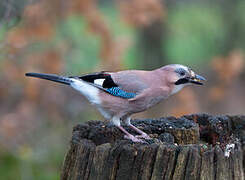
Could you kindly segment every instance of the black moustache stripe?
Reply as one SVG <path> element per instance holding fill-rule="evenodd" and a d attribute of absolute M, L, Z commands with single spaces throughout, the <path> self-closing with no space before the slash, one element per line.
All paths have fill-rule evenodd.
<path fill-rule="evenodd" d="M 175 85 L 185 84 L 189 82 L 189 80 L 185 78 L 181 78 L 183 79 L 179 79 L 179 80 L 175 82 Z"/>

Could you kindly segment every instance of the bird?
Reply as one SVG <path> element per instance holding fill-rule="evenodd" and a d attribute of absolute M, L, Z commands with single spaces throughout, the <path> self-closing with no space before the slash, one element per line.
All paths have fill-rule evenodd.
<path fill-rule="evenodd" d="M 144 111 L 152 107 L 176 93 L 186 86 L 191 84 L 202 85 L 206 79 L 202 76 L 197 74 L 190 68 L 184 65 L 178 64 L 170 64 L 150 71 L 142 70 L 127 70 L 114 72 L 104 71 L 78 76 L 62 76 L 54 74 L 34 73 L 31 72 L 24 75 L 28 76 L 53 81 L 67 85 L 78 91 L 87 98 L 90 103 L 95 106 L 105 119 L 110 121 L 114 125 L 120 129 L 124 134 L 124 138 L 131 140 L 134 142 L 144 142 L 144 139 L 151 139 L 149 135 L 131 124 L 131 115 Z M 120 123 L 124 123 L 140 135 L 134 135 L 128 132 Z"/>

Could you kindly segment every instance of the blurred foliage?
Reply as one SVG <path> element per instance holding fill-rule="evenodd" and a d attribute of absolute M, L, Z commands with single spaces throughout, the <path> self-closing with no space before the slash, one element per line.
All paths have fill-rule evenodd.
<path fill-rule="evenodd" d="M 189 113 L 201 112 L 218 113 L 244 113 L 245 102 L 244 95 L 244 64 L 245 4 L 244 0 L 237 0 L 233 5 L 231 1 L 225 0 L 222 4 L 218 1 L 189 1 L 151 0 L 113 1 L 105 0 L 101 1 L 91 0 L 86 1 L 76 0 L 69 1 L 59 0 L 33 0 L 2 0 L 0 4 L 0 128 L 0 179 L 53 179 L 58 179 L 65 151 L 70 139 L 72 128 L 77 123 L 93 119 L 103 119 L 95 109 L 91 107 L 84 97 L 64 86 L 47 82 L 25 78 L 24 73 L 30 71 L 74 75 L 78 75 L 92 71 L 151 68 L 151 64 L 161 66 L 170 63 L 178 63 L 190 66 L 207 77 L 208 82 L 205 88 L 186 88 L 175 96 L 170 98 L 155 108 L 134 117 L 158 117 L 164 115 L 173 115 L 178 116 Z M 158 62 L 152 62 L 155 57 L 164 57 Z M 155 47 L 161 51 L 156 51 Z M 143 64 L 148 66 L 143 68 Z"/>
<path fill-rule="evenodd" d="M 1 163 L 0 167 L 1 179 L 9 180 L 26 179 L 35 179 L 46 180 L 50 179 L 54 180 L 55 179 L 59 179 L 59 175 L 57 172 L 61 167 L 62 162 L 63 158 L 64 155 L 60 153 L 60 151 L 57 152 L 51 151 L 40 159 L 36 159 L 32 153 L 33 149 L 29 147 L 21 147 L 20 150 L 19 154 L 14 154 L 0 148 L 0 163 Z"/>
<path fill-rule="evenodd" d="M 245 5 L 245 1 L 239 1 L 239 2 L 236 6 L 235 13 L 236 13 L 234 18 L 237 22 L 239 25 L 238 30 L 237 28 L 238 32 L 238 37 L 239 37 L 237 41 L 237 47 L 240 48 L 238 47 L 245 49 L 245 36 L 244 38 L 245 30 L 245 10 L 244 12 Z"/>
<path fill-rule="evenodd" d="M 56 27 L 57 31 L 55 41 L 58 44 L 62 46 L 63 45 L 67 47 L 64 54 L 64 58 L 66 59 L 66 63 L 65 67 L 67 72 L 73 72 L 74 74 L 78 74 L 82 72 L 84 72 L 88 69 L 93 69 L 93 68 L 99 61 L 99 37 L 94 35 L 90 33 L 86 30 L 87 26 L 82 16 L 69 16 Z"/>
<path fill-rule="evenodd" d="M 216 55 L 220 54 L 223 45 L 226 34 L 226 30 L 225 21 L 222 17 L 222 11 L 218 5 L 210 5 L 203 3 L 197 3 L 195 4 L 182 4 L 176 7 L 173 11 L 169 12 L 168 17 L 169 15 L 168 21 L 169 33 L 168 38 L 166 44 L 167 51 L 167 55 L 170 61 L 175 61 L 179 63 L 183 63 L 188 64 L 195 62 L 199 63 L 202 62 L 206 62 L 206 59 L 209 59 Z"/>
<path fill-rule="evenodd" d="M 5 24 L 5 27 L 9 28 L 13 27 L 20 21 L 21 15 L 26 5 L 30 3 L 30 0 L 17 0 L 19 1 L 11 0 L 1 0 L 0 3 L 0 24 Z"/>
<path fill-rule="evenodd" d="M 126 67 L 131 68 L 135 68 L 140 65 L 139 64 L 139 63 L 140 62 L 133 60 L 137 58 L 137 50 L 135 42 L 136 42 L 136 33 L 135 29 L 124 21 L 122 21 L 119 13 L 115 6 L 111 6 L 106 5 L 108 6 L 101 6 L 100 9 L 102 13 L 103 11 L 104 16 L 105 16 L 110 28 L 111 29 L 114 36 L 121 36 L 117 39 L 123 39 L 123 43 L 126 43 L 127 46 L 129 46 L 124 53 L 122 59 L 123 59 L 123 63 Z"/>
<path fill-rule="evenodd" d="M 3 150 L 3 147 L 0 147 L 0 168 L 1 178 L 6 179 L 10 179 L 14 180 L 15 178 L 20 177 L 20 160 L 19 162 L 18 157 L 15 157 L 12 153 L 8 152 L 5 150 Z"/>

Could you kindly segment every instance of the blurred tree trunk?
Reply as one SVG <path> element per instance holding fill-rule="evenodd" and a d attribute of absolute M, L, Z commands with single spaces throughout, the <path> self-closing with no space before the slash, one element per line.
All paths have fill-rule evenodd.
<path fill-rule="evenodd" d="M 237 13 L 234 13 L 237 11 L 238 3 L 241 1 L 237 0 L 229 1 L 230 0 L 225 0 L 223 4 L 224 21 L 225 20 L 227 24 L 226 28 L 227 27 L 228 28 L 227 31 L 227 37 L 224 42 L 224 45 L 222 54 L 226 56 L 228 56 L 231 51 L 237 48 L 238 48 L 239 45 L 236 43 L 238 43 L 240 38 L 241 38 L 241 34 L 240 30 L 242 29 L 240 20 L 241 19 L 237 18 Z"/>
<path fill-rule="evenodd" d="M 165 33 L 164 23 L 160 21 L 158 21 L 148 26 L 143 27 L 139 29 L 139 38 L 138 42 L 139 56 L 140 65 L 145 69 L 154 69 L 159 67 L 165 64 L 166 58 L 164 57 L 163 50 L 164 37 Z"/>
<path fill-rule="evenodd" d="M 241 18 L 239 18 L 239 14 L 237 13 L 238 5 L 241 4 L 242 0 L 235 0 L 231 1 L 227 0 L 224 0 L 222 4 L 223 11 L 222 11 L 224 16 L 223 16 L 226 23 L 227 30 L 227 34 L 223 44 L 224 44 L 223 48 L 222 49 L 222 55 L 228 59 L 229 59 L 230 54 L 234 51 L 242 49 L 240 48 L 245 48 L 244 46 L 245 45 L 240 43 L 245 41 L 244 36 L 243 30 L 244 28 L 242 27 L 243 25 L 241 21 Z M 245 73 L 241 73 L 240 76 L 243 79 L 245 79 Z M 244 67 L 243 66 L 243 71 L 245 71 Z M 240 53 L 243 54 L 245 53 Z"/>
<path fill-rule="evenodd" d="M 130 1 L 118 0 L 118 4 L 122 15 L 127 22 L 135 27 L 138 32 L 138 39 L 137 43 L 138 53 L 137 58 L 138 62 L 137 65 L 144 69 L 151 69 L 156 68 L 163 65 L 165 59 L 163 55 L 163 48 L 164 26 L 164 20 L 166 16 L 165 5 L 165 1 L 161 0 L 132 0 Z"/>

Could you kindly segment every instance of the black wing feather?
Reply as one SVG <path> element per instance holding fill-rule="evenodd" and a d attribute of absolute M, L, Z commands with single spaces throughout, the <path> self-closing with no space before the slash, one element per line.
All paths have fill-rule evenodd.
<path fill-rule="evenodd" d="M 76 77 L 74 78 L 78 78 L 90 83 L 94 83 L 95 80 L 100 79 L 105 79 L 102 85 L 103 88 L 107 88 L 118 87 L 118 86 L 113 80 L 110 74 L 106 72 L 98 72 L 100 73 L 96 73 L 84 75 L 82 76 Z"/>

